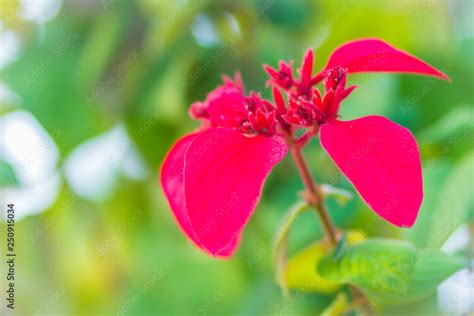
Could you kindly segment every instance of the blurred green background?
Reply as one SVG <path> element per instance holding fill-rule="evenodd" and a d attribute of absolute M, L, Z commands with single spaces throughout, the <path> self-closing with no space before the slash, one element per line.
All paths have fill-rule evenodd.
<path fill-rule="evenodd" d="M 194 248 L 178 230 L 158 183 L 157 174 L 164 155 L 176 139 L 198 126 L 187 115 L 187 107 L 219 84 L 221 74 L 240 70 L 247 89 L 264 91 L 266 77 L 261 64 L 276 65 L 279 59 L 293 59 L 297 65 L 308 46 L 316 50 L 316 70 L 323 66 L 332 49 L 346 41 L 362 37 L 378 37 L 421 58 L 451 76 L 451 84 L 420 76 L 384 74 L 369 74 L 350 78 L 361 87 L 343 104 L 342 115 L 345 120 L 371 114 L 384 115 L 412 130 L 420 145 L 424 167 L 425 199 L 417 224 L 410 230 L 399 230 L 377 219 L 313 139 L 306 151 L 316 179 L 354 192 L 354 198 L 341 208 L 333 199 L 327 202 L 338 227 L 363 229 L 369 235 L 410 239 L 423 249 L 438 248 L 457 230 L 459 236 L 446 251 L 468 255 L 469 236 L 463 235 L 472 219 L 474 187 L 473 114 L 473 1 L 456 0 L 352 0 L 346 1 L 260 0 L 230 1 L 80 0 L 0 0 L 0 70 L 0 177 L 2 208 L 13 201 L 16 208 L 16 293 L 17 315 L 318 315 L 331 300 L 331 295 L 297 294 L 286 300 L 274 281 L 271 253 L 272 241 L 281 217 L 303 188 L 289 157 L 276 168 L 265 185 L 263 198 L 244 233 L 240 248 L 232 260 L 213 260 Z M 322 235 L 315 216 L 309 212 L 298 219 L 291 237 L 291 254 Z M 386 308 L 383 315 L 434 315 L 444 308 L 436 292 L 415 304 Z M 2 274 L 1 293 L 7 287 Z"/>

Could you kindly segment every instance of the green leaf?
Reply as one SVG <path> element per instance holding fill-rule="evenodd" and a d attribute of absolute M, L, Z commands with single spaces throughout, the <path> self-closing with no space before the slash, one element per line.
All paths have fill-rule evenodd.
<path fill-rule="evenodd" d="M 471 137 L 474 129 L 474 125 L 472 124 L 474 117 L 473 118 L 474 113 L 472 109 L 472 105 L 463 105 L 453 109 L 448 113 L 442 116 L 442 118 L 435 123 L 424 129 L 417 136 L 425 143 L 434 143 L 449 140 L 449 142 L 459 142 L 463 138 Z"/>
<path fill-rule="evenodd" d="M 341 207 L 342 206 L 349 200 L 353 197 L 352 193 L 343 189 L 338 188 L 330 185 L 328 184 L 321 184 L 319 187 L 324 196 L 331 197 L 335 197 L 335 198 Z"/>
<path fill-rule="evenodd" d="M 454 273 L 467 265 L 467 262 L 461 258 L 448 255 L 440 252 L 436 252 L 421 256 L 415 265 L 409 285 L 406 291 L 403 295 L 387 295 L 382 298 L 383 304 L 390 304 L 407 303 L 419 300 L 434 292 L 438 285 Z"/>
<path fill-rule="evenodd" d="M 289 210 L 284 218 L 283 218 L 274 241 L 273 254 L 275 270 L 275 277 L 276 281 L 287 296 L 288 293 L 288 289 L 285 275 L 287 267 L 288 243 L 289 234 L 292 226 L 299 214 L 308 209 L 308 206 L 306 202 L 299 201 L 292 206 Z"/>
<path fill-rule="evenodd" d="M 0 160 L 0 186 L 9 187 L 16 187 L 20 184 L 17 176 L 15 171 L 11 165 L 4 161 Z"/>
<path fill-rule="evenodd" d="M 324 294 L 333 293 L 341 287 L 341 282 L 337 282 L 322 277 L 315 268 L 321 259 L 331 252 L 332 246 L 328 243 L 324 241 L 320 241 L 309 246 L 303 249 L 293 256 L 291 257 L 286 266 L 285 276 L 286 280 L 286 287 L 299 290 L 306 292 L 314 292 Z M 348 231 L 346 234 L 346 242 L 343 244 L 346 248 L 348 244 L 353 245 L 361 242 L 365 237 L 360 231 Z"/>
<path fill-rule="evenodd" d="M 402 315 L 411 316 L 443 316 L 452 315 L 445 312 L 441 312 L 438 307 L 437 295 L 434 293 L 428 297 L 418 301 L 405 304 L 386 306 L 377 309 L 377 316 L 398 316 Z"/>
<path fill-rule="evenodd" d="M 67 20 L 60 16 L 47 25 L 40 45 L 35 42 L 25 42 L 25 49 L 18 61 L 1 70 L 1 78 L 11 89 L 21 97 L 21 105 L 23 109 L 30 111 L 53 138 L 62 153 L 67 153 L 78 144 L 104 130 L 111 120 L 102 118 L 98 106 L 90 106 L 86 103 L 91 91 L 83 87 L 83 83 L 76 78 L 81 77 L 83 72 L 89 72 L 93 67 L 80 67 L 81 54 L 87 37 L 85 29 L 76 27 L 72 19 Z"/>
<path fill-rule="evenodd" d="M 405 290 L 413 268 L 413 263 L 416 256 L 416 248 L 411 244 L 403 241 L 386 239 L 371 239 L 356 245 L 351 248 L 346 250 L 346 253 L 339 259 L 334 260 L 332 254 L 327 256 L 321 260 L 318 266 L 318 271 L 322 277 L 338 282 L 344 282 L 353 284 L 367 290 L 380 292 L 395 293 L 401 293 Z"/>
<path fill-rule="evenodd" d="M 424 296 L 435 289 L 442 282 L 454 273 L 467 265 L 467 262 L 461 258 L 448 255 L 440 252 L 436 252 L 427 255 L 421 258 L 417 263 L 411 279 L 410 286 L 408 287 L 407 294 L 408 297 L 417 297 Z"/>
<path fill-rule="evenodd" d="M 423 181 L 424 199 L 416 221 L 414 225 L 411 229 L 406 229 L 401 232 L 403 239 L 411 242 L 419 248 L 424 248 L 428 243 L 428 236 L 430 233 L 434 214 L 433 213 L 437 205 L 437 200 L 444 184 L 446 180 L 453 168 L 453 165 L 444 160 L 443 160 L 433 164 L 424 164 L 423 169 Z"/>
<path fill-rule="evenodd" d="M 343 255 L 345 251 L 347 246 L 346 241 L 347 243 L 347 234 L 344 232 L 342 236 L 338 242 L 335 249 L 334 254 L 334 258 L 335 260 L 340 259 Z"/>
<path fill-rule="evenodd" d="M 367 113 L 377 113 L 380 115 L 389 115 L 391 106 L 396 98 L 396 78 L 394 77 L 386 76 L 382 78 L 381 76 L 376 78 L 367 76 L 365 77 L 355 75 L 350 79 L 359 84 L 363 84 L 364 88 L 355 93 L 345 100 L 345 106 L 341 108 L 341 115 L 346 118 L 355 118 L 364 116 Z M 367 108 L 362 109 L 361 106 L 357 107 L 356 104 L 367 104 Z M 370 102 L 370 104 L 365 100 L 373 100 L 375 103 Z"/>
<path fill-rule="evenodd" d="M 319 262 L 330 250 L 330 245 L 326 244 L 322 242 L 318 242 L 305 248 L 292 257 L 285 266 L 284 277 L 285 287 L 295 289 L 305 292 L 313 292 L 325 294 L 333 293 L 341 287 L 341 283 L 321 277 L 321 276 L 315 268 Z"/>
<path fill-rule="evenodd" d="M 321 314 L 321 316 L 342 316 L 347 308 L 349 303 L 347 295 L 343 292 L 340 292 L 327 308 Z"/>
<path fill-rule="evenodd" d="M 434 208 L 430 214 L 424 215 L 429 217 L 429 221 L 423 235 L 416 236 L 420 239 L 419 246 L 430 249 L 439 249 L 453 232 L 457 228 L 471 216 L 474 210 L 474 196 L 472 193 L 472 188 L 474 176 L 474 151 L 471 152 L 458 163 L 446 179 L 438 195 Z"/>

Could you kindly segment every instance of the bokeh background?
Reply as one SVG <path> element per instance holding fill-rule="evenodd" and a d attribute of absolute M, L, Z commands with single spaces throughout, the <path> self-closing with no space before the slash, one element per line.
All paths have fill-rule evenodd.
<path fill-rule="evenodd" d="M 305 151 L 318 181 L 330 183 L 355 193 L 345 206 L 329 199 L 329 209 L 339 227 L 363 229 L 368 235 L 407 238 L 422 248 L 442 247 L 443 251 L 461 254 L 468 260 L 472 234 L 474 164 L 473 137 L 473 2 L 469 0 L 360 0 L 336 1 L 270 0 L 219 1 L 123 0 L 0 0 L 0 180 L 2 206 L 14 202 L 16 211 L 16 314 L 26 315 L 318 315 L 332 299 L 331 295 L 293 293 L 292 299 L 285 299 L 274 280 L 271 252 L 273 238 L 281 217 L 303 188 L 289 157 L 276 168 L 265 185 L 263 198 L 244 233 L 240 249 L 232 260 L 215 260 L 198 251 L 184 238 L 174 221 L 158 183 L 157 174 L 164 155 L 176 139 L 198 126 L 187 115 L 187 107 L 219 84 L 221 74 L 240 70 L 247 89 L 260 90 L 266 96 L 263 62 L 275 66 L 280 59 L 293 59 L 297 65 L 308 46 L 316 49 L 316 68 L 321 68 L 332 49 L 346 41 L 362 37 L 379 37 L 427 61 L 451 76 L 451 84 L 416 75 L 370 74 L 350 78 L 361 87 L 343 104 L 342 118 L 349 119 L 371 114 L 384 115 L 414 131 L 420 146 L 424 167 L 425 200 L 417 223 L 412 230 L 397 229 L 376 218 L 314 140 Z M 466 300 L 449 295 L 472 288 L 472 279 L 454 275 L 440 290 L 413 304 L 386 308 L 382 315 L 449 315 L 467 311 Z M 291 254 L 322 235 L 315 216 L 310 211 L 299 218 L 291 235 Z M 5 290 L 2 266 L 1 294 Z M 2 299 L 1 313 L 7 312 Z M 0 238 L 3 252 L 5 237 Z"/>

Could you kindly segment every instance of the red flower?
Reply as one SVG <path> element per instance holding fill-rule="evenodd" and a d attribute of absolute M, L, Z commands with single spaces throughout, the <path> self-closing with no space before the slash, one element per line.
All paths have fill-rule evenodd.
<path fill-rule="evenodd" d="M 259 200 L 264 181 L 274 166 L 285 157 L 288 145 L 285 140 L 293 139 L 295 131 L 300 128 L 306 128 L 308 132 L 290 146 L 303 145 L 311 135 L 315 135 L 320 131 L 320 143 L 339 168 L 353 184 L 367 204 L 379 215 L 394 225 L 407 227 L 412 226 L 416 218 L 423 198 L 421 165 L 418 147 L 412 134 L 405 128 L 383 117 L 369 116 L 350 121 L 340 121 L 338 113 L 341 102 L 354 90 L 356 86 L 346 87 L 347 74 L 358 72 L 392 72 L 413 73 L 449 79 L 446 75 L 420 60 L 377 39 L 366 39 L 348 43 L 336 49 L 332 54 L 325 68 L 312 77 L 314 53 L 310 49 L 304 56 L 299 78 L 294 78 L 291 63 L 280 62 L 279 70 L 264 66 L 270 77 L 270 83 L 286 91 L 289 107 L 277 87 L 273 87 L 274 105 L 253 92 L 247 97 L 239 76 L 233 81 L 226 77 L 223 84 L 210 93 L 204 102 L 194 103 L 189 110 L 191 116 L 203 122 L 199 130 L 184 137 L 175 144 L 166 157 L 161 170 L 161 183 L 176 219 L 184 232 L 198 247 L 215 256 L 229 257 L 235 251 L 242 230 L 252 214 Z M 315 85 L 324 80 L 324 98 Z"/>
<path fill-rule="evenodd" d="M 235 83 L 226 79 L 224 84 L 210 93 L 204 102 L 193 104 L 190 111 L 193 116 L 204 120 L 200 131 L 187 135 L 176 143 L 168 154 L 161 171 L 161 182 L 175 217 L 185 233 L 198 247 L 215 256 L 229 256 L 235 251 L 240 232 L 252 214 L 260 197 L 264 181 L 271 170 L 286 155 L 287 147 L 282 137 L 276 135 L 276 111 L 271 103 L 261 99 L 259 95 L 253 94 L 249 97 L 243 96 L 243 88 L 238 78 Z"/>

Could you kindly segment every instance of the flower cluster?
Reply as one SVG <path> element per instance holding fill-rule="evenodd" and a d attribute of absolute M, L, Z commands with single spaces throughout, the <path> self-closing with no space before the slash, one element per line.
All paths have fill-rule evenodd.
<path fill-rule="evenodd" d="M 447 80 L 447 76 L 424 62 L 377 39 L 364 39 L 343 44 L 332 53 L 325 68 L 313 75 L 314 52 L 309 49 L 305 55 L 298 76 L 293 75 L 292 62 L 280 62 L 278 70 L 265 65 L 269 78 L 268 85 L 272 86 L 273 101 L 265 100 L 256 92 L 246 93 L 239 73 L 232 79 L 224 77 L 223 84 L 211 92 L 204 101 L 192 104 L 189 111 L 191 117 L 202 122 L 200 128 L 177 141 L 166 157 L 161 170 L 161 183 L 176 220 L 188 238 L 204 251 L 214 256 L 229 257 L 235 252 L 243 228 L 256 208 L 265 180 L 275 165 L 285 157 L 289 146 L 302 146 L 310 137 L 318 135 L 322 146 L 345 176 L 349 179 L 369 207 L 388 222 L 401 227 L 411 227 L 416 219 L 423 197 L 421 165 L 418 147 L 414 138 L 409 130 L 383 117 L 369 116 L 350 121 L 340 121 L 339 113 L 340 103 L 352 93 L 356 86 L 347 86 L 347 76 L 352 73 L 371 72 L 393 72 L 421 74 Z M 302 138 L 296 139 L 296 132 L 301 129 L 307 131 Z M 324 82 L 322 94 L 317 86 Z"/>
<path fill-rule="evenodd" d="M 269 101 L 262 99 L 260 95 L 253 92 L 248 96 L 244 96 L 244 89 L 239 73 L 234 80 L 224 76 L 224 84 L 211 92 L 204 102 L 197 102 L 191 105 L 190 110 L 190 114 L 193 118 L 203 120 L 205 126 L 229 128 L 237 130 L 248 136 L 256 135 L 260 134 L 270 136 L 275 134 L 276 130 L 276 114 L 275 109 Z"/>

